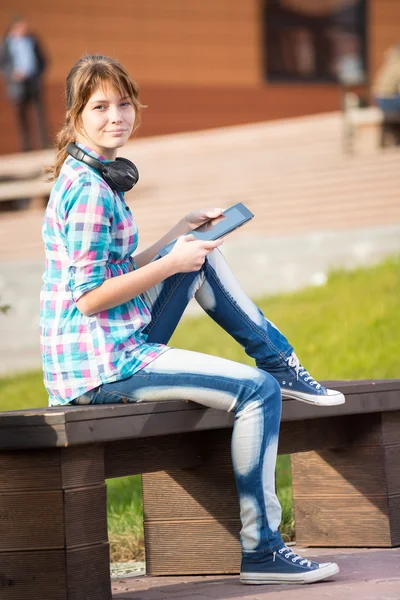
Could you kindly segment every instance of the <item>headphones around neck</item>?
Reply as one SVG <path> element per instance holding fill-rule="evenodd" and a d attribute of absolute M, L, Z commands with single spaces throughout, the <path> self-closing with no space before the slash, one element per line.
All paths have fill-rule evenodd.
<path fill-rule="evenodd" d="M 78 147 L 75 143 L 69 143 L 66 149 L 67 153 L 76 159 L 99 171 L 102 177 L 112 190 L 119 192 L 126 192 L 132 189 L 139 179 L 139 174 L 136 166 L 129 160 L 118 156 L 115 161 L 104 163 L 97 159 L 89 155 Z"/>

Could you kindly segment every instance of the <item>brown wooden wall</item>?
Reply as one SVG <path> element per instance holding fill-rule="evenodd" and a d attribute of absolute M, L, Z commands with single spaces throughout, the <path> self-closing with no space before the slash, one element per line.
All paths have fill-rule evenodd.
<path fill-rule="evenodd" d="M 139 135 L 149 135 L 235 124 L 336 110 L 340 103 L 340 93 L 335 85 L 293 84 L 267 84 L 263 78 L 262 51 L 261 0 L 137 0 L 119 0 L 118 4 L 103 0 L 69 0 L 65 4 L 47 0 L 3 0 L 0 10 L 0 30 L 4 30 L 13 14 L 24 14 L 43 42 L 51 61 L 46 78 L 47 109 L 52 132 L 56 132 L 63 114 L 63 85 L 68 70 L 81 54 L 98 52 L 116 57 L 123 62 L 140 85 L 144 102 L 149 105 Z M 400 0 L 370 0 L 370 64 L 372 77 L 380 65 L 386 48 L 400 39 Z M 2 133 L 0 140 L 0 153 L 18 150 L 13 111 L 0 89 L 0 125 Z"/>
<path fill-rule="evenodd" d="M 135 77 L 141 84 L 174 85 L 229 85 L 236 84 L 252 86 L 258 83 L 260 70 L 258 0 L 145 0 L 120 0 L 116 3 L 105 0 L 70 0 L 64 3 L 53 2 L 49 0 L 5 0 L 13 10 L 0 9 L 0 25 L 2 26 L 12 12 L 21 12 L 28 16 L 34 28 L 41 36 L 53 57 L 53 64 L 49 71 L 48 78 L 50 83 L 61 82 L 74 61 L 85 51 L 115 56 L 128 66 Z"/>
<path fill-rule="evenodd" d="M 391 46 L 400 42 L 400 2 L 397 0 L 370 0 L 369 51 L 370 73 L 373 78 L 383 61 L 386 50 Z"/>

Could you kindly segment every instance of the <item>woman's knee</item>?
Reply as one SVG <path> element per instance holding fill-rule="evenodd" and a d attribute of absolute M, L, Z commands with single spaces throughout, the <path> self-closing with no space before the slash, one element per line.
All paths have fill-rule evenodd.
<path fill-rule="evenodd" d="M 279 422 L 281 414 L 281 410 L 282 404 L 280 387 L 277 381 L 270 375 L 264 371 L 256 370 L 258 371 L 251 381 L 251 385 L 244 385 L 244 393 L 242 397 L 238 399 L 234 411 L 237 417 L 242 417 L 245 413 L 249 419 L 251 414 L 258 413 L 271 417 L 276 416 Z"/>
<path fill-rule="evenodd" d="M 266 401 L 281 404 L 281 391 L 280 386 L 277 380 L 270 374 L 264 371 L 260 370 L 259 378 L 260 380 L 259 386 L 260 388 L 260 396 Z"/>

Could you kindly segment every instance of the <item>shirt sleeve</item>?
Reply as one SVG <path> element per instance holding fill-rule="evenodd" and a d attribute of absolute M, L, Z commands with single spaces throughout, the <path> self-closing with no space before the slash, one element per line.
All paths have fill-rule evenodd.
<path fill-rule="evenodd" d="M 109 192 L 93 174 L 87 173 L 76 180 L 68 191 L 63 208 L 65 226 L 66 246 L 69 259 L 70 286 L 75 302 L 85 293 L 101 285 L 106 277 L 106 267 L 109 256 L 114 199 Z"/>

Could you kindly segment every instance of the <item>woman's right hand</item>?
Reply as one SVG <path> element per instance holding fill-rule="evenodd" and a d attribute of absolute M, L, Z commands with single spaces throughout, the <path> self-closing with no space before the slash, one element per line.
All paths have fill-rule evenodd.
<path fill-rule="evenodd" d="M 204 264 L 205 258 L 211 251 L 220 246 L 223 242 L 223 238 L 213 241 L 204 241 L 196 239 L 194 236 L 189 234 L 179 237 L 172 249 L 166 257 L 171 263 L 175 273 L 181 273 L 198 271 L 202 266 Z"/>

